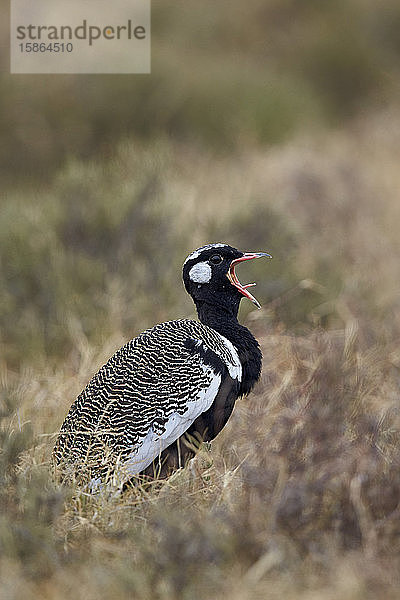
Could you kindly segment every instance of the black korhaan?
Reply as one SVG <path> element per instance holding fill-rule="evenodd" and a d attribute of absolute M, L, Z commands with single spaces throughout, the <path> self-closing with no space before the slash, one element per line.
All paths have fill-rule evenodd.
<path fill-rule="evenodd" d="M 221 431 L 230 416 L 237 398 L 249 393 L 260 376 L 262 357 L 258 343 L 250 331 L 237 321 L 240 300 L 245 296 L 261 307 L 248 290 L 252 284 L 242 285 L 236 276 L 235 266 L 243 261 L 271 255 L 264 253 L 244 253 L 228 245 L 219 243 L 203 246 L 188 256 L 183 266 L 183 281 L 196 306 L 200 322 L 192 320 L 179 320 L 162 323 L 144 332 L 118 350 L 96 374 L 75 401 L 65 419 L 54 449 L 54 458 L 63 479 L 71 475 L 89 483 L 90 490 L 96 491 L 104 482 L 120 487 L 134 476 L 166 476 L 187 462 L 194 454 L 196 444 L 201 440 L 210 441 Z"/>

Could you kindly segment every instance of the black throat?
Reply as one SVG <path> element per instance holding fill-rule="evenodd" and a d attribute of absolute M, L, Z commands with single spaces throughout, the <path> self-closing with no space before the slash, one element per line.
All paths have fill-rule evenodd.
<path fill-rule="evenodd" d="M 202 323 L 212 328 L 225 337 L 233 344 L 237 351 L 241 362 L 243 371 L 240 389 L 240 395 L 247 395 L 260 377 L 262 361 L 262 355 L 257 341 L 249 330 L 238 322 L 237 317 L 239 302 L 233 307 L 225 308 L 224 306 L 213 304 L 203 300 L 195 301 L 199 319 Z"/>

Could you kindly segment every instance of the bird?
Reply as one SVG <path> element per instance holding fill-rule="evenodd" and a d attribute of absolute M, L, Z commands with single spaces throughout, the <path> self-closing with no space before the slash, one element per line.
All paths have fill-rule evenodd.
<path fill-rule="evenodd" d="M 265 252 L 243 252 L 225 243 L 211 243 L 196 249 L 184 261 L 182 275 L 184 286 L 194 302 L 199 320 L 181 319 L 159 323 L 123 345 L 97 372 L 73 403 L 60 429 L 53 452 L 55 466 L 63 482 L 72 476 L 80 483 L 85 482 L 88 490 L 94 493 L 106 485 L 121 488 L 138 478 L 149 480 L 167 477 L 188 462 L 202 443 L 213 440 L 226 424 L 239 397 L 248 395 L 261 375 L 262 356 L 258 342 L 250 331 L 238 321 L 238 312 L 241 299 L 248 298 L 260 309 L 260 304 L 248 289 L 255 284 L 241 285 L 234 268 L 244 261 L 272 256 Z"/>

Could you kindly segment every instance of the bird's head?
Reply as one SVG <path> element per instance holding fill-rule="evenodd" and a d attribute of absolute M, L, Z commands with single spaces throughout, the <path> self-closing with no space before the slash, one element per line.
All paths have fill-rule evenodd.
<path fill-rule="evenodd" d="M 241 284 L 235 272 L 235 268 L 240 262 L 262 257 L 272 258 L 270 254 L 261 252 L 253 252 L 245 253 L 223 243 L 214 243 L 201 247 L 190 254 L 186 259 L 183 266 L 183 279 L 186 290 L 192 297 L 196 305 L 200 302 L 205 302 L 223 307 L 236 315 L 242 298 L 247 297 L 260 309 L 260 305 L 248 289 L 256 284 Z"/>

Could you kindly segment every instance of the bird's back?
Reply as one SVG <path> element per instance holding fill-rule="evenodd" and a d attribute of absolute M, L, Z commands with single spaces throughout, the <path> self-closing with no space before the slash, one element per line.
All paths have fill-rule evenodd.
<path fill-rule="evenodd" d="M 94 376 L 73 404 L 64 421 L 54 451 L 55 460 L 65 473 L 70 470 L 84 478 L 103 477 L 111 465 L 128 465 L 129 475 L 141 472 L 166 448 L 181 436 L 201 414 L 207 414 L 226 380 L 240 383 L 241 365 L 236 350 L 228 340 L 211 328 L 199 322 L 191 320 L 178 320 L 159 324 L 143 333 L 120 348 Z M 232 396 L 232 385 L 226 392 Z"/>

